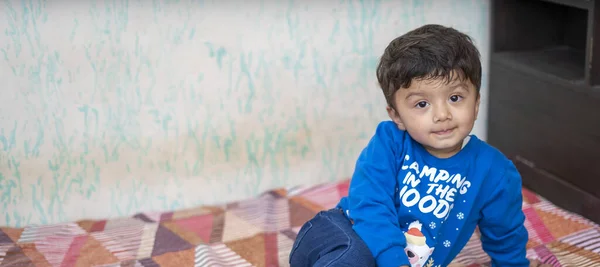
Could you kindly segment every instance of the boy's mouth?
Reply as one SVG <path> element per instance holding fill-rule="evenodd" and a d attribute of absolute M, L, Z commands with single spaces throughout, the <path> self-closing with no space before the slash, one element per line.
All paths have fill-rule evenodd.
<path fill-rule="evenodd" d="M 449 129 L 444 129 L 437 131 L 433 131 L 434 134 L 439 135 L 447 135 L 453 132 L 455 128 L 447 128 Z"/>

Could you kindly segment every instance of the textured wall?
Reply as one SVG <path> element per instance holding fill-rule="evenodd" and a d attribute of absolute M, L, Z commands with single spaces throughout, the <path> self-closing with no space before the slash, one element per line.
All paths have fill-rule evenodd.
<path fill-rule="evenodd" d="M 269 188 L 335 180 L 351 175 L 355 159 L 381 119 L 385 119 L 384 100 L 376 85 L 374 71 L 378 56 L 393 37 L 424 23 L 440 23 L 453 26 L 472 35 L 480 47 L 485 64 L 488 59 L 488 1 L 470 0 L 384 1 L 126 1 L 6 0 L 0 3 L 0 81 L 4 84 L 0 94 L 0 225 L 19 226 L 88 218 L 123 216 L 137 212 L 174 209 L 251 197 Z M 486 113 L 484 107 L 474 133 L 484 137 Z"/>

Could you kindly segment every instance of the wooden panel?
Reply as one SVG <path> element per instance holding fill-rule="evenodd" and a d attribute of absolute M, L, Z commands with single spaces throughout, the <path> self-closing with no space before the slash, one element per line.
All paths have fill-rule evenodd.
<path fill-rule="evenodd" d="M 492 30 L 493 34 L 492 39 L 492 46 L 493 51 L 517 50 L 526 50 L 537 49 L 564 44 L 564 33 L 562 29 L 565 27 L 565 21 L 563 20 L 565 8 L 555 4 L 536 1 L 506 0 L 496 0 L 492 2 Z"/>
<path fill-rule="evenodd" d="M 524 187 L 543 196 L 549 201 L 557 206 L 569 211 L 582 215 L 595 222 L 600 224 L 600 199 L 568 183 L 562 179 L 542 170 L 537 169 L 524 160 L 518 158 L 514 160 L 515 165 L 523 177 L 523 181 Z"/>
<path fill-rule="evenodd" d="M 580 9 L 591 9 L 592 5 L 594 1 L 592 0 L 543 0 L 541 1 L 549 2 L 562 5 L 579 8 Z"/>
<path fill-rule="evenodd" d="M 492 52 L 504 52 L 506 57 L 518 62 L 525 67 L 577 84 L 583 84 L 589 80 L 586 71 L 588 53 L 586 51 L 588 44 L 587 37 L 589 33 L 588 18 L 592 11 L 559 4 L 535 0 L 493 0 L 492 5 Z"/>
<path fill-rule="evenodd" d="M 594 2 L 593 7 L 590 11 L 590 15 L 588 17 L 588 32 L 587 65 L 586 80 L 589 85 L 596 86 L 600 86 L 600 42 L 598 41 L 600 38 L 600 3 Z M 592 37 L 596 36 L 596 38 Z"/>
<path fill-rule="evenodd" d="M 488 126 L 488 141 L 514 160 L 523 177 L 524 186 L 541 195 L 561 207 L 580 214 L 600 223 L 600 86 L 594 88 L 589 85 L 600 85 L 600 40 L 600 22 L 600 5 L 597 1 L 577 0 L 493 0 L 492 5 L 492 52 L 490 67 L 490 86 Z"/>
<path fill-rule="evenodd" d="M 544 75 L 556 77 L 563 80 L 577 84 L 583 84 L 585 76 L 585 50 L 580 50 L 574 49 L 568 46 L 557 46 L 532 51 L 502 52 L 501 57 L 503 61 L 509 61 L 515 64 L 519 64 L 521 68 L 526 68 Z"/>
<path fill-rule="evenodd" d="M 574 8 L 566 8 L 563 19 L 564 23 L 562 26 L 564 33 L 564 44 L 578 50 L 585 51 L 587 46 L 588 26 L 588 19 L 590 12 L 589 10 L 585 10 Z"/>
<path fill-rule="evenodd" d="M 600 198 L 600 117 L 600 99 L 593 97 L 589 94 L 581 93 L 564 86 L 550 82 L 539 77 L 512 68 L 494 54 L 491 60 L 489 119 L 488 141 L 511 157 L 519 155 L 533 162 L 538 168 L 546 170 L 576 187 Z"/>

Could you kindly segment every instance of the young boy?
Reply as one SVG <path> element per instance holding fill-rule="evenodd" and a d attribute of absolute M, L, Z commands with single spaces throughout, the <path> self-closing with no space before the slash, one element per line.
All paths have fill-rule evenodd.
<path fill-rule="evenodd" d="M 387 112 L 391 120 L 379 123 L 374 135 L 357 160 L 348 195 L 340 201 L 336 208 L 321 212 L 303 226 L 299 232 L 290 254 L 290 266 L 373 266 L 388 267 L 407 266 L 420 267 L 447 266 L 463 248 L 478 225 L 481 233 L 482 247 L 492 260 L 492 266 L 530 266 L 526 255 L 527 231 L 524 225 L 525 216 L 522 211 L 521 178 L 516 168 L 503 154 L 474 135 L 470 135 L 479 110 L 481 78 L 481 66 L 479 52 L 468 36 L 451 28 L 435 25 L 425 25 L 394 39 L 385 50 L 376 71 L 378 80 L 387 102 Z"/>

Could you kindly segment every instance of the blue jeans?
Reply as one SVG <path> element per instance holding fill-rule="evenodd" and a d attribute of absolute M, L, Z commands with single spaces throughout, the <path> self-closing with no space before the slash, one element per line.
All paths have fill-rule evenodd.
<path fill-rule="evenodd" d="M 356 234 L 352 228 L 352 224 L 348 218 L 344 215 L 341 209 L 334 208 L 326 211 L 321 211 L 313 218 L 303 225 L 298 234 L 291 251 L 289 260 L 291 267 L 301 267 L 316 266 L 320 267 L 331 266 L 348 266 L 375 267 L 376 265 L 374 257 L 362 239 Z"/>

